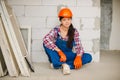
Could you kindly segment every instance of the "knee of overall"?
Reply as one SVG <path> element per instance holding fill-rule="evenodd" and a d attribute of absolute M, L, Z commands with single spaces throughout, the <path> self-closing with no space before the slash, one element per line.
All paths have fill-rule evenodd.
<path fill-rule="evenodd" d="M 91 54 L 87 54 L 87 61 L 89 64 L 92 60 L 92 58 Z"/>

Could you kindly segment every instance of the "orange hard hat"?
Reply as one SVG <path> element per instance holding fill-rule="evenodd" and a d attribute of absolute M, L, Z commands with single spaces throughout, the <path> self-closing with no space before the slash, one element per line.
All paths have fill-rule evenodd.
<path fill-rule="evenodd" d="M 58 16 L 59 17 L 63 17 L 67 18 L 72 17 L 72 13 L 70 9 L 68 8 L 64 8 L 60 10 Z"/>

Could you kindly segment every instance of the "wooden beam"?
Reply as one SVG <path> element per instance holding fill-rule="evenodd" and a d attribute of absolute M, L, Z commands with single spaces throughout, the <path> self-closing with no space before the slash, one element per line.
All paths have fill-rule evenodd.
<path fill-rule="evenodd" d="M 6 3 L 8 2 L 4 3 L 7 11 L 8 13 L 9 18 L 11 23 L 16 36 L 16 38 L 17 40 L 23 55 L 24 56 L 26 57 L 28 54 L 28 52 L 26 48 L 25 43 L 22 36 L 20 29 L 19 23 L 17 21 L 15 14 L 14 14 L 12 9 L 11 6 L 10 6 Z"/>
<path fill-rule="evenodd" d="M 34 72 L 34 70 L 30 57 L 29 53 L 30 54 L 29 52 L 31 51 L 28 51 L 25 45 L 24 38 L 23 40 L 22 34 L 20 30 L 20 26 L 14 13 L 10 5 L 9 6 L 7 2 L 6 1 L 5 5 L 9 15 L 11 22 L 13 26 L 14 32 L 17 34 L 15 34 L 17 38 L 20 48 L 22 53 L 25 58 L 26 62 L 27 60 L 28 65 L 33 72 Z M 29 34 L 30 39 L 28 40 L 31 40 L 31 32 Z M 28 47 L 32 47 L 31 46 L 30 43 Z M 29 27 L 29 31 L 31 31 L 31 27 L 30 29 Z M 29 48 L 29 49 L 30 49 L 31 48 Z"/>
<path fill-rule="evenodd" d="M 6 65 L 10 76 L 18 76 L 19 69 L 18 71 L 17 67 L 19 66 L 15 65 L 16 64 L 15 60 L 12 55 L 13 53 L 13 52 L 9 43 L 8 38 L 5 31 L 4 26 L 2 22 L 1 17 L 0 18 L 0 44 L 3 55 L 3 56 L 5 60 Z"/>
<path fill-rule="evenodd" d="M 2 19 L 5 26 L 5 29 L 9 39 L 10 43 L 10 44 L 12 47 L 16 60 L 20 69 L 21 74 L 24 76 L 30 76 L 30 73 L 27 65 L 24 57 L 20 48 L 16 35 L 15 36 L 16 32 L 15 34 L 13 27 L 14 28 L 10 19 L 10 17 L 7 10 L 6 6 L 3 0 L 0 1 L 1 3 L 1 10 L 0 8 L 1 11 Z"/>
<path fill-rule="evenodd" d="M 30 51 L 28 51 L 25 45 L 25 43 L 23 39 L 22 34 L 20 30 L 20 26 L 14 13 L 10 5 L 7 4 L 7 2 L 5 3 L 6 7 L 6 8 L 10 17 L 11 22 L 13 26 L 14 31 L 16 34 L 17 39 L 21 50 L 23 54 L 24 57 L 25 55 L 25 60 L 27 61 L 29 68 L 30 66 L 31 71 L 35 72 L 34 71 L 34 68 L 32 64 L 31 59 L 29 53 L 30 55 Z M 29 41 L 30 39 L 31 41 L 31 32 L 30 32 L 28 37 L 30 37 Z M 29 44 L 28 46 L 30 50 L 31 45 Z M 31 28 L 29 28 L 29 31 L 31 31 Z"/>

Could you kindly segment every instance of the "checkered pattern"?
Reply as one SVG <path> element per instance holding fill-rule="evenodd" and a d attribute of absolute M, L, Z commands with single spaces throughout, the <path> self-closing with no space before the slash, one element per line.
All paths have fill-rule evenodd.
<path fill-rule="evenodd" d="M 53 29 L 44 37 L 43 42 L 46 47 L 53 50 L 57 47 L 55 44 L 57 37 L 58 34 L 60 34 L 60 27 L 58 26 Z M 79 31 L 78 33 L 77 29 L 75 29 L 74 37 L 75 45 L 74 44 L 75 52 L 78 54 L 83 54 L 84 52 L 81 42 L 79 38 Z M 68 37 L 64 38 L 63 38 L 60 36 L 61 39 L 67 41 L 68 39 Z"/>

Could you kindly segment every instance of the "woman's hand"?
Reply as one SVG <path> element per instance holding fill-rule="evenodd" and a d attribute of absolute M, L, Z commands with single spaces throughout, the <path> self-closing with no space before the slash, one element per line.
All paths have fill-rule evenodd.
<path fill-rule="evenodd" d="M 82 63 L 81 56 L 79 56 L 77 55 L 74 61 L 75 70 L 76 69 L 78 69 L 82 67 Z"/>
<path fill-rule="evenodd" d="M 57 46 L 55 49 L 58 53 L 58 54 L 60 57 L 60 62 L 65 62 L 66 60 L 66 56 Z"/>
<path fill-rule="evenodd" d="M 60 57 L 60 62 L 65 62 L 66 61 L 66 57 L 64 53 L 60 50 L 59 52 L 58 50 L 58 54 Z"/>

